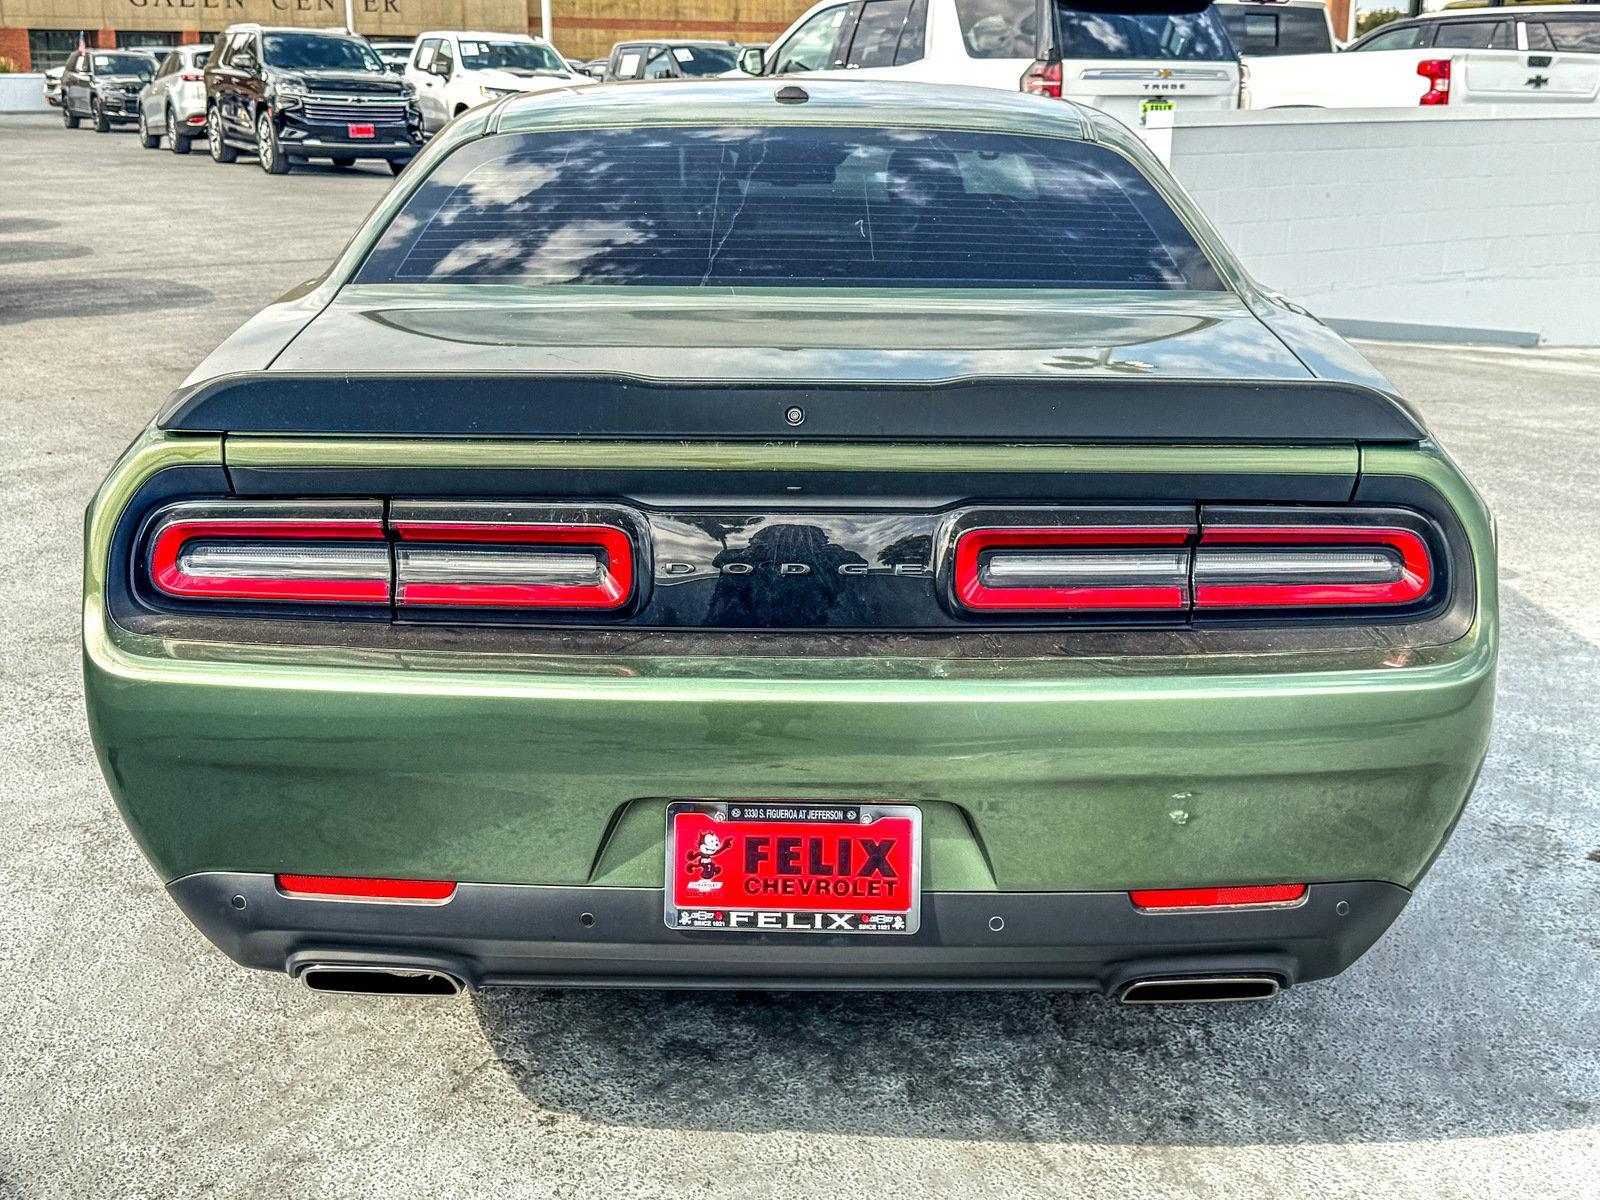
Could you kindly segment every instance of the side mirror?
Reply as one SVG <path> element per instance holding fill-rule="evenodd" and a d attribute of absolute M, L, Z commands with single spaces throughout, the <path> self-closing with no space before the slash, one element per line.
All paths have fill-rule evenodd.
<path fill-rule="evenodd" d="M 757 47 L 746 47 L 740 51 L 738 58 L 738 65 L 741 70 L 750 75 L 763 75 L 765 65 L 763 48 Z"/>
<path fill-rule="evenodd" d="M 429 69 L 433 74 L 441 79 L 448 80 L 451 74 L 453 64 L 448 61 L 444 61 L 436 58 Z"/>

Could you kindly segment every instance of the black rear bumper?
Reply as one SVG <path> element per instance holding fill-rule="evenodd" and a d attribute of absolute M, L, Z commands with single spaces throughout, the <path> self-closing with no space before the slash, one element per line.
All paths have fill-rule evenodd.
<path fill-rule="evenodd" d="M 282 894 L 268 874 L 200 873 L 169 884 L 173 900 L 205 935 L 240 965 L 298 974 L 312 964 L 424 968 L 452 974 L 468 987 L 559 986 L 915 989 L 919 988 L 1076 989 L 1116 994 L 1133 980 L 1168 976 L 1273 975 L 1284 987 L 1340 973 L 1366 951 L 1397 917 L 1411 893 L 1396 885 L 1369 881 L 1312 885 L 1304 902 L 1292 907 L 1158 914 L 1139 912 L 1124 893 L 927 892 L 920 931 L 910 936 L 684 932 L 665 927 L 661 893 L 655 889 L 461 884 L 450 902 L 432 905 L 295 898 Z"/>

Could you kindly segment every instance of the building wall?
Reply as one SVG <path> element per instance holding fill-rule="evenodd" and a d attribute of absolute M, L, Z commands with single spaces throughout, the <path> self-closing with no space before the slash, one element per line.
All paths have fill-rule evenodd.
<path fill-rule="evenodd" d="M 813 0 L 552 0 L 555 43 L 565 54 L 586 59 L 605 55 L 614 42 L 648 36 L 720 39 L 760 43 L 769 42 L 807 8 Z M 537 30 L 539 15 L 538 0 L 529 0 L 530 23 Z"/>
<path fill-rule="evenodd" d="M 210 34 L 234 22 L 255 21 L 273 25 L 334 26 L 345 22 L 345 0 L 0 0 L 0 58 L 9 59 L 17 70 L 30 70 L 26 31 L 30 29 L 66 29 L 85 32 L 90 44 L 111 44 L 113 31 Z M 555 43 L 568 55 L 587 59 L 605 54 L 614 42 L 648 36 L 725 39 L 747 42 L 768 42 L 808 6 L 808 0 L 552 0 Z M 369 34 L 410 35 L 429 29 L 444 28 L 539 32 L 539 0 L 350 0 L 356 29 Z"/>
<path fill-rule="evenodd" d="M 1300 110 L 1180 115 L 1172 132 L 1169 165 L 1255 276 L 1346 330 L 1417 337 L 1492 334 L 1484 340 L 1600 346 L 1600 154 L 1600 118 L 1584 108 L 1540 105 L 1441 112 L 1414 109 Z"/>

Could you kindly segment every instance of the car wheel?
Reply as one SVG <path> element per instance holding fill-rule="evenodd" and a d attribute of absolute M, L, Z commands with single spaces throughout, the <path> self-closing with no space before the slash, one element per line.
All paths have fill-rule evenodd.
<path fill-rule="evenodd" d="M 333 165 L 338 168 L 348 168 L 354 165 L 356 160 L 352 157 L 335 157 L 331 160 Z"/>
<path fill-rule="evenodd" d="M 152 135 L 149 131 L 146 114 L 141 105 L 138 117 L 138 132 L 141 146 L 146 149 L 159 149 L 161 141 L 161 134 Z"/>
<path fill-rule="evenodd" d="M 409 158 L 404 160 L 392 159 L 388 160 L 388 166 L 393 176 L 399 176 L 407 166 L 411 160 Z"/>
<path fill-rule="evenodd" d="M 180 133 L 176 120 L 175 113 L 169 106 L 165 118 L 165 128 L 170 150 L 175 154 L 189 154 L 192 140 Z"/>
<path fill-rule="evenodd" d="M 257 118 L 257 150 L 260 167 L 268 174 L 279 175 L 288 173 L 291 167 L 288 157 L 282 152 L 269 110 L 264 109 Z"/>
<path fill-rule="evenodd" d="M 94 130 L 98 133 L 109 132 L 111 127 L 98 99 L 91 99 L 91 117 Z"/>
<path fill-rule="evenodd" d="M 80 123 L 80 118 L 74 114 L 65 100 L 63 98 L 62 107 L 62 116 L 64 126 L 69 129 L 75 129 L 79 127 Z"/>
<path fill-rule="evenodd" d="M 217 163 L 226 164 L 234 162 L 237 157 L 237 150 L 224 141 L 218 109 L 213 107 L 207 111 L 207 131 L 208 145 L 212 159 Z"/>

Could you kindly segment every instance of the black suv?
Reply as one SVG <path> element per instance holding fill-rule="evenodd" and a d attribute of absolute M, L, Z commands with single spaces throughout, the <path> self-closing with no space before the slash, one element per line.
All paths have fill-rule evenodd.
<path fill-rule="evenodd" d="M 81 119 L 88 118 L 97 132 L 106 132 L 115 124 L 137 121 L 139 92 L 155 75 L 157 64 L 151 55 L 140 52 L 94 49 L 74 51 L 64 66 L 60 88 L 63 121 L 67 128 L 77 128 Z"/>
<path fill-rule="evenodd" d="M 220 37 L 205 70 L 208 143 L 215 162 L 232 162 L 240 150 L 257 155 L 263 170 L 271 174 L 285 174 L 294 162 L 323 157 L 345 167 L 359 158 L 383 158 L 397 175 L 421 147 L 423 138 L 420 112 L 413 85 L 388 73 L 380 57 L 363 38 L 338 32 L 239 24 L 229 27 Z"/>

